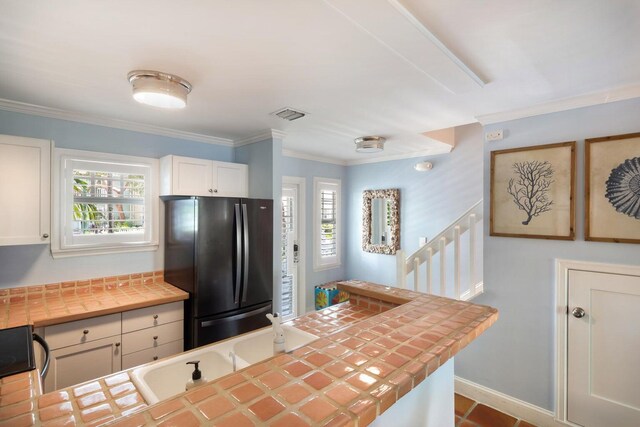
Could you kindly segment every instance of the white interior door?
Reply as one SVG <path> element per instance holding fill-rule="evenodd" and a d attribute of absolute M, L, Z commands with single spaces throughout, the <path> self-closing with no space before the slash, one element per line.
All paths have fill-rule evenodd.
<path fill-rule="evenodd" d="M 299 273 L 298 269 L 299 261 L 299 202 L 298 189 L 297 185 L 291 184 L 284 184 L 282 191 L 282 290 L 281 299 L 282 315 L 284 319 L 296 317 L 299 313 L 298 307 L 299 291 Z"/>
<path fill-rule="evenodd" d="M 627 275 L 570 270 L 569 277 L 567 388 L 567 420 L 586 427 L 606 426 L 625 427 L 640 427 L 640 329 L 636 318 L 640 310 L 640 277 Z"/>

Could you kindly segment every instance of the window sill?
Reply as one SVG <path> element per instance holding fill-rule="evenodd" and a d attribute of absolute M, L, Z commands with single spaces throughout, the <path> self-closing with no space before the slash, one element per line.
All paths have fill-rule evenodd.
<path fill-rule="evenodd" d="M 337 263 L 335 264 L 324 265 L 318 266 L 314 266 L 313 269 L 314 272 L 318 272 L 328 270 L 335 269 L 341 267 L 341 263 Z"/>
<path fill-rule="evenodd" d="M 88 248 L 66 249 L 51 249 L 51 254 L 54 259 L 63 258 L 67 258 L 85 256 L 103 255 L 112 254 L 129 253 L 138 252 L 155 251 L 159 249 L 159 244 L 155 244 L 121 247 L 108 247 L 102 248 L 96 247 Z"/>

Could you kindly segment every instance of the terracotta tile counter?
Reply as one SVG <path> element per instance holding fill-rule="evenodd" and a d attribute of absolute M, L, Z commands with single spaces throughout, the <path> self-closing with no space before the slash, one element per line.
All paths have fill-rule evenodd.
<path fill-rule="evenodd" d="M 294 319 L 289 324 L 317 335 L 319 339 L 291 353 L 274 357 L 150 407 L 146 406 L 125 372 L 31 399 L 29 412 L 21 412 L 25 426 L 40 422 L 44 425 L 93 425 L 138 426 L 147 425 L 170 426 L 213 425 L 238 427 L 249 426 L 366 426 L 494 323 L 498 316 L 497 310 L 489 307 L 362 282 L 338 282 L 338 287 L 351 292 L 351 301 Z M 18 417 L 8 418 L 0 407 L 0 425 L 11 425 Z M 43 419 L 43 412 L 45 417 L 57 412 L 58 417 Z M 119 406 L 120 395 L 128 398 Z M 88 408 L 95 417 L 86 416 Z M 46 410 L 53 405 L 60 410 Z"/>
<path fill-rule="evenodd" d="M 162 271 L 126 275 L 16 288 L 0 289 L 0 329 L 30 324 L 36 327 L 46 326 L 161 304 L 188 299 L 187 293 L 164 282 Z"/>

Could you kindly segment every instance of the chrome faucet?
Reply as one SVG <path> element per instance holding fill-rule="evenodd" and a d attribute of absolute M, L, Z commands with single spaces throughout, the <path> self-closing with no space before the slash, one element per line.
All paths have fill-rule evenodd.
<path fill-rule="evenodd" d="M 229 354 L 229 356 L 231 359 L 232 360 L 233 372 L 236 372 L 237 367 L 236 356 L 234 352 L 230 351 Z"/>

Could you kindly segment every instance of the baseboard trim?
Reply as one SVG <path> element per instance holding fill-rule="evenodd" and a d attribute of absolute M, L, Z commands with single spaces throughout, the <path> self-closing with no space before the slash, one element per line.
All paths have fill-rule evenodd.
<path fill-rule="evenodd" d="M 456 376 L 455 379 L 455 391 L 476 401 L 518 418 L 522 419 L 536 426 L 543 427 L 565 427 L 570 425 L 561 422 L 555 419 L 555 413 L 497 391 Z"/>

